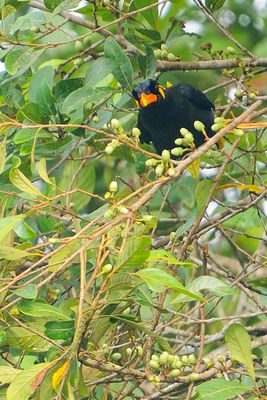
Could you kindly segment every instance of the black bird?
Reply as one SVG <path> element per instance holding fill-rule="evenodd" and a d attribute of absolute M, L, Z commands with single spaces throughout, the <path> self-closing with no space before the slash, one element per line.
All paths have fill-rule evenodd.
<path fill-rule="evenodd" d="M 138 118 L 138 122 L 137 126 L 141 132 L 140 139 L 141 143 L 148 143 L 152 142 L 159 155 L 165 149 L 170 150 L 176 147 L 174 141 L 178 138 L 182 138 L 180 131 L 181 128 L 185 128 L 193 134 L 195 147 L 201 146 L 208 137 L 212 137 L 215 133 L 210 129 L 214 121 L 214 117 L 213 113 L 214 107 L 213 103 L 202 92 L 190 85 L 185 83 L 180 83 L 165 89 L 154 80 L 148 79 L 136 87 L 132 92 L 133 95 L 140 108 Z M 201 121 L 205 126 L 206 136 L 201 132 L 194 128 L 194 123 L 196 120 Z"/>

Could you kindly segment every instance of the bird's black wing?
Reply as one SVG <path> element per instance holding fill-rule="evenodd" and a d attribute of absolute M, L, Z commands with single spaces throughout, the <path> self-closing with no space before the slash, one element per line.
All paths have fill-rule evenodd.
<path fill-rule="evenodd" d="M 190 84 L 181 83 L 181 84 L 176 85 L 172 88 L 177 88 L 178 91 L 188 99 L 191 103 L 199 108 L 204 110 L 208 110 L 215 109 L 214 105 L 208 98 L 204 93 L 190 85 Z"/>
<path fill-rule="evenodd" d="M 149 144 L 152 140 L 151 136 L 148 130 L 148 128 L 147 130 L 143 121 L 142 122 L 141 109 L 139 112 L 138 119 L 137 128 L 139 128 L 141 132 L 139 139 L 141 143 L 145 143 Z"/>

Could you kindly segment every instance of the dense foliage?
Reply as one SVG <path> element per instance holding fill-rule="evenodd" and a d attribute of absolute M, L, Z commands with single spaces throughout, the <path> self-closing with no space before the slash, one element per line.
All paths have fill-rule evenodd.
<path fill-rule="evenodd" d="M 266 29 L 267 3 L 263 0 L 202 0 L 157 1 L 95 0 L 81 2 L 76 0 L 0 0 L 1 15 L 0 54 L 2 69 L 0 76 L 0 260 L 1 269 L 0 399 L 16 400 L 39 399 L 117 399 L 260 399 L 266 398 L 267 333 L 266 270 L 266 134 L 264 129 L 242 129 L 243 120 L 264 120 L 266 75 Z M 221 117 L 216 138 L 178 161 L 156 154 L 152 145 L 140 145 L 136 125 L 138 109 L 131 95 L 132 89 L 145 78 L 156 78 L 165 87 L 177 82 L 189 82 L 203 90 L 216 105 L 216 115 Z M 225 147 L 219 150 L 213 143 L 225 136 Z"/>

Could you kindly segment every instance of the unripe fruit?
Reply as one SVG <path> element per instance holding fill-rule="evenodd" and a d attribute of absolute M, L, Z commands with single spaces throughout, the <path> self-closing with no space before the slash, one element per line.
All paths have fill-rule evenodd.
<path fill-rule="evenodd" d="M 127 214 L 129 211 L 130 210 L 125 207 L 120 207 L 119 210 L 120 213 L 123 214 Z"/>
<path fill-rule="evenodd" d="M 161 365 L 166 364 L 167 364 L 168 360 L 168 353 L 166 354 L 165 352 L 161 354 L 159 358 L 159 362 Z"/>
<path fill-rule="evenodd" d="M 161 156 L 162 160 L 165 161 L 169 161 L 170 159 L 170 152 L 167 150 L 163 150 Z"/>
<path fill-rule="evenodd" d="M 175 140 L 175 144 L 179 146 L 183 144 L 183 138 L 178 138 Z"/>
<path fill-rule="evenodd" d="M 132 129 L 132 135 L 137 138 L 141 135 L 141 132 L 139 128 L 135 127 Z"/>
<path fill-rule="evenodd" d="M 176 175 L 176 171 L 175 168 L 171 168 L 173 167 L 169 168 L 167 172 L 168 174 L 168 176 L 173 177 Z"/>
<path fill-rule="evenodd" d="M 96 115 L 91 119 L 96 123 L 100 122 L 99 121 L 99 117 L 100 116 Z"/>
<path fill-rule="evenodd" d="M 169 236 L 170 236 L 170 240 L 173 241 L 176 239 L 176 232 L 172 231 L 174 232 L 171 232 Z"/>
<path fill-rule="evenodd" d="M 243 92 L 241 90 L 237 89 L 235 92 L 235 97 L 238 98 L 242 98 L 243 96 Z"/>
<path fill-rule="evenodd" d="M 148 167 L 152 167 L 156 165 L 156 160 L 152 159 L 149 159 L 145 161 L 145 165 Z"/>
<path fill-rule="evenodd" d="M 203 360 L 204 364 L 209 368 L 213 367 L 214 365 L 214 363 L 212 359 L 208 357 L 205 357 Z"/>
<path fill-rule="evenodd" d="M 188 360 L 189 364 L 195 364 L 196 363 L 196 359 L 194 354 L 190 354 L 188 357 Z"/>
<path fill-rule="evenodd" d="M 184 141 L 188 143 L 190 143 L 194 142 L 194 138 L 192 134 L 191 133 L 187 133 L 184 137 Z"/>
<path fill-rule="evenodd" d="M 76 41 L 75 44 L 75 49 L 80 52 L 81 51 L 84 49 L 84 45 L 83 42 L 79 41 Z"/>
<path fill-rule="evenodd" d="M 187 355 L 183 355 L 181 358 L 182 363 L 184 364 L 188 364 L 188 356 Z"/>
<path fill-rule="evenodd" d="M 244 131 L 241 129 L 234 129 L 233 131 L 234 135 L 239 136 L 237 137 L 242 137 L 244 135 Z"/>
<path fill-rule="evenodd" d="M 257 96 L 256 95 L 256 94 L 252 92 L 253 93 L 249 93 L 249 97 L 251 100 L 255 100 Z"/>
<path fill-rule="evenodd" d="M 153 216 L 149 214 L 147 214 L 143 216 L 142 219 L 144 222 L 150 222 L 153 218 Z"/>
<path fill-rule="evenodd" d="M 169 61 L 175 61 L 176 60 L 176 56 L 172 53 L 168 53 L 167 58 Z"/>
<path fill-rule="evenodd" d="M 181 374 L 181 370 L 179 369 L 173 369 L 168 375 L 168 377 L 176 377 L 180 375 Z"/>
<path fill-rule="evenodd" d="M 171 149 L 171 154 L 175 156 L 179 156 L 183 155 L 184 149 L 180 147 L 176 147 L 176 148 Z"/>
<path fill-rule="evenodd" d="M 132 354 L 132 349 L 130 348 L 126 348 L 126 353 L 129 358 Z"/>
<path fill-rule="evenodd" d="M 116 129 L 117 129 L 121 126 L 119 120 L 118 120 L 114 118 L 114 119 L 111 120 L 110 123 L 111 128 Z"/>
<path fill-rule="evenodd" d="M 167 50 L 167 48 L 166 44 L 162 43 L 164 44 L 161 44 L 161 50 Z"/>
<path fill-rule="evenodd" d="M 107 154 L 109 155 L 113 153 L 114 149 L 112 145 L 110 144 L 106 146 L 105 150 L 106 154 Z"/>
<path fill-rule="evenodd" d="M 233 47 L 229 46 L 226 48 L 226 51 L 230 54 L 235 54 L 236 52 L 236 51 Z"/>
<path fill-rule="evenodd" d="M 107 201 L 108 200 L 111 198 L 111 193 L 110 192 L 106 192 L 104 195 L 104 197 Z"/>
<path fill-rule="evenodd" d="M 215 123 L 218 124 L 223 124 L 225 122 L 225 118 L 221 117 L 216 117 L 214 120 Z"/>
<path fill-rule="evenodd" d="M 107 273 L 111 272 L 113 268 L 112 264 L 107 264 L 102 267 L 102 271 L 103 273 Z"/>
<path fill-rule="evenodd" d="M 180 131 L 181 135 L 184 136 L 189 133 L 191 133 L 188 129 L 184 128 L 181 128 Z"/>
<path fill-rule="evenodd" d="M 111 356 L 112 361 L 119 361 L 121 359 L 122 355 L 119 353 L 113 353 Z"/>
<path fill-rule="evenodd" d="M 158 362 L 154 360 L 150 360 L 149 363 L 150 367 L 151 367 L 156 370 L 160 369 L 160 366 Z"/>
<path fill-rule="evenodd" d="M 169 354 L 168 357 L 168 364 L 169 364 L 173 363 L 174 359 L 174 356 L 171 354 Z"/>
<path fill-rule="evenodd" d="M 211 127 L 212 131 L 216 132 L 220 131 L 221 127 L 221 125 L 217 123 L 213 124 Z"/>
<path fill-rule="evenodd" d="M 118 183 L 116 181 L 112 181 L 109 186 L 109 191 L 112 192 L 117 192 L 118 188 Z"/>
<path fill-rule="evenodd" d="M 32 26 L 30 29 L 31 31 L 36 33 L 39 32 L 39 28 L 36 26 Z"/>
<path fill-rule="evenodd" d="M 179 360 L 174 363 L 174 368 L 180 369 L 183 365 L 183 363 Z"/>
<path fill-rule="evenodd" d="M 162 176 L 163 172 L 164 172 L 164 168 L 160 165 L 158 165 L 155 169 L 155 173 L 158 177 Z"/>
<path fill-rule="evenodd" d="M 160 49 L 156 49 L 153 51 L 154 53 L 155 58 L 160 58 L 161 56 L 161 50 Z"/>
<path fill-rule="evenodd" d="M 205 128 L 204 124 L 200 121 L 196 120 L 195 122 L 194 120 L 194 128 L 199 131 L 201 132 L 205 130 Z"/>
<path fill-rule="evenodd" d="M 223 355 L 219 355 L 217 358 L 218 362 L 223 363 L 225 362 L 225 357 Z"/>
<path fill-rule="evenodd" d="M 200 378 L 200 374 L 195 372 L 192 373 L 188 376 L 191 381 L 198 381 Z"/>
<path fill-rule="evenodd" d="M 161 50 L 161 58 L 163 59 L 167 58 L 168 54 L 168 51 L 166 50 Z"/>
<path fill-rule="evenodd" d="M 154 353 L 151 357 L 151 360 L 155 360 L 155 361 L 159 362 L 159 356 L 155 354 Z"/>
<path fill-rule="evenodd" d="M 141 346 L 137 346 L 136 348 L 137 354 L 140 358 L 143 354 L 143 352 L 144 352 L 142 347 Z"/>

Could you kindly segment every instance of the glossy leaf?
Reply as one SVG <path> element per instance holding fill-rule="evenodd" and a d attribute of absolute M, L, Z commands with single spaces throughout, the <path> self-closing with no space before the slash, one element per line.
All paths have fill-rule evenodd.
<path fill-rule="evenodd" d="M 197 390 L 200 396 L 201 400 L 227 400 L 242 394 L 251 389 L 251 386 L 245 385 L 240 382 L 241 381 L 235 380 L 213 379 L 203 383 L 197 386 Z"/>
<path fill-rule="evenodd" d="M 42 318 L 46 320 L 61 320 L 66 321 L 70 319 L 69 316 L 64 313 L 58 309 L 58 307 L 38 301 L 22 300 L 18 305 L 18 307 L 21 313 L 35 318 Z"/>
<path fill-rule="evenodd" d="M 74 328 L 74 323 L 73 319 L 68 321 L 55 321 L 47 322 L 45 326 L 45 332 L 46 336 L 54 340 L 65 340 L 69 339 L 73 336 L 75 331 Z"/>

